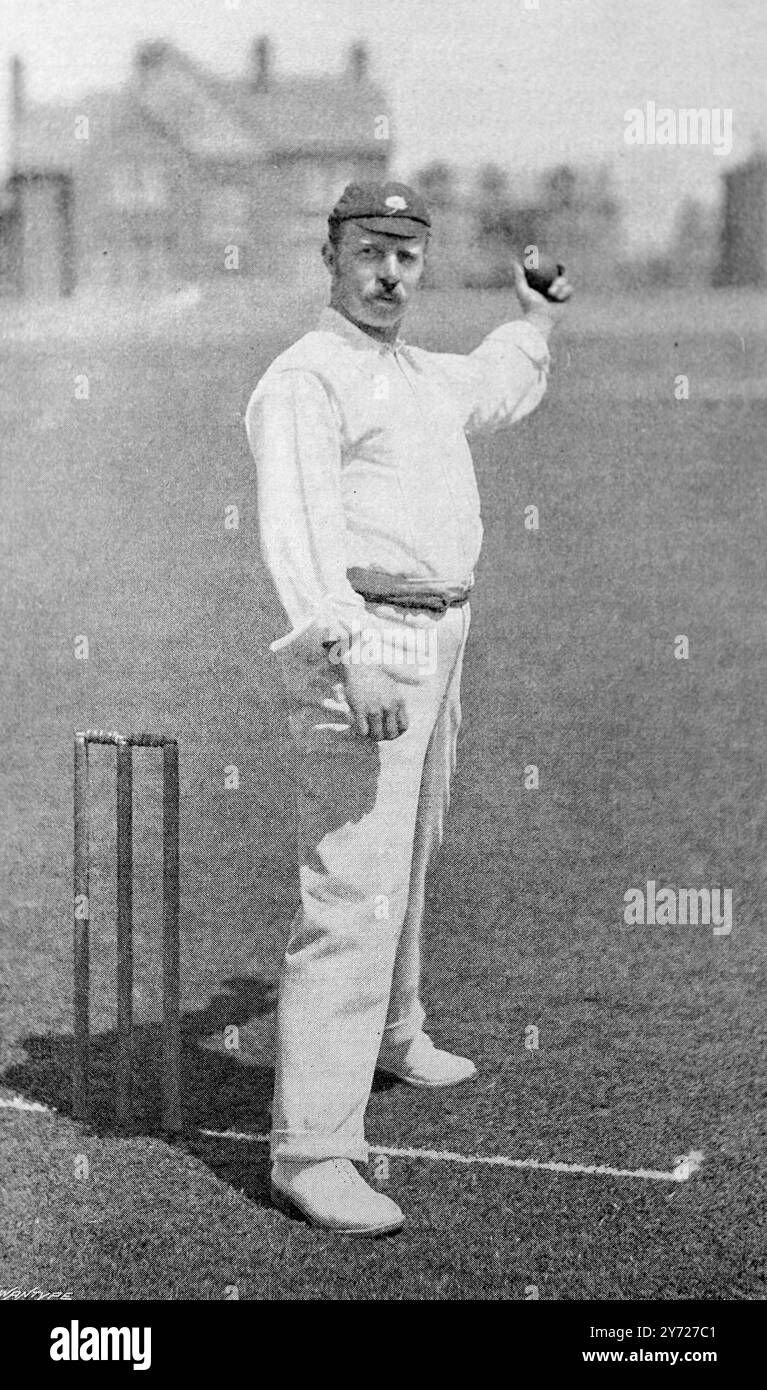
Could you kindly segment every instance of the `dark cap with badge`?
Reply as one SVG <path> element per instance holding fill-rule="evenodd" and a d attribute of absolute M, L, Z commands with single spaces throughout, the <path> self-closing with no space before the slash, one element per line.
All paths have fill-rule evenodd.
<path fill-rule="evenodd" d="M 404 237 L 424 236 L 431 227 L 431 218 L 427 204 L 417 192 L 405 184 L 394 181 L 385 182 L 349 183 L 331 212 L 330 220 L 338 223 L 353 221 L 369 231 Z"/>

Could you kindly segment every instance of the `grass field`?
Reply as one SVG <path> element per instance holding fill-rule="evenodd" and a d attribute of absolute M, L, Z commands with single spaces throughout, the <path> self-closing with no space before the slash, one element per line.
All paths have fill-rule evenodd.
<path fill-rule="evenodd" d="M 258 558 L 254 476 L 241 422 L 249 394 L 270 358 L 309 325 L 301 305 L 192 306 L 168 323 L 54 324 L 50 340 L 9 333 L 2 349 L 5 548 L 3 1034 L 0 1093 L 56 1112 L 1 1109 L 5 1231 L 0 1286 L 70 1290 L 76 1298 L 222 1299 L 233 1285 L 244 1299 L 526 1299 L 680 1299 L 752 1300 L 765 1298 L 764 918 L 765 454 L 767 336 L 763 300 L 700 296 L 647 303 L 577 301 L 557 343 L 550 392 L 537 414 L 475 450 L 486 531 L 464 681 L 464 727 L 451 815 L 430 885 L 425 999 L 434 1038 L 475 1057 L 481 1072 L 472 1087 L 435 1096 L 381 1084 L 370 1099 L 367 1133 L 372 1144 L 662 1171 L 693 1150 L 703 1152 L 701 1169 L 681 1183 L 391 1158 L 386 1186 L 409 1218 L 399 1237 L 355 1244 L 292 1222 L 270 1207 L 264 1145 L 202 1136 L 200 1128 L 262 1134 L 268 1125 L 275 971 L 294 898 L 289 750 L 267 642 L 279 621 Z M 171 1146 L 159 1137 L 159 762 L 136 755 L 136 1133 L 125 1139 L 112 1131 L 115 1006 L 113 753 L 94 752 L 93 923 L 94 1128 L 71 1119 L 71 732 L 83 726 L 163 728 L 179 735 L 182 764 L 182 950 L 187 1139 Z M 623 894 L 650 879 L 660 885 L 733 889 L 733 929 L 623 925 Z M 425 295 L 409 334 L 427 346 L 465 350 L 512 311 L 502 295 L 445 297 Z M 540 531 L 524 530 L 523 508 L 540 507 Z M 539 765 L 540 789 L 524 790 L 524 767 Z M 240 1051 L 224 1047 L 223 1029 L 240 1026 Z M 676 635 L 690 637 L 690 660 L 674 659 Z M 224 529 L 225 507 L 239 506 L 239 530 Z M 676 401 L 673 382 L 685 373 L 691 399 Z M 75 660 L 76 636 L 89 637 L 89 660 Z M 238 766 L 239 789 L 225 789 L 224 767 Z M 74 398 L 79 375 L 88 375 L 89 399 Z M 539 1029 L 537 1051 L 524 1047 L 529 1024 Z"/>

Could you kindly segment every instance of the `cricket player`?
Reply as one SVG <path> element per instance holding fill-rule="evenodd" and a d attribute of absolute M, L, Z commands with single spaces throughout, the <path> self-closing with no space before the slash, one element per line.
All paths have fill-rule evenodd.
<path fill-rule="evenodd" d="M 421 931 L 427 864 L 441 836 L 460 720 L 460 673 L 470 621 L 469 598 L 482 538 L 479 499 L 468 441 L 512 424 L 534 410 L 544 394 L 549 366 L 548 337 L 560 308 L 528 285 L 521 266 L 513 264 L 522 317 L 498 327 L 469 355 L 432 353 L 411 346 L 399 335 L 403 317 L 424 273 L 431 221 L 424 199 L 403 183 L 349 184 L 330 215 L 323 259 L 330 276 L 330 303 L 316 327 L 273 361 L 250 399 L 245 424 L 257 468 L 260 542 L 290 628 L 271 645 L 279 656 L 297 754 L 300 907 L 292 924 L 279 980 L 277 1055 L 271 1143 L 273 1201 L 337 1232 L 372 1236 L 401 1228 L 404 1216 L 393 1200 L 368 1184 L 354 1165 L 367 1160 L 363 1118 L 376 1068 L 416 1087 L 444 1087 L 467 1081 L 477 1071 L 472 1061 L 436 1047 L 426 1032 L 419 988 Z M 572 289 L 560 273 L 548 291 L 553 301 L 565 302 Z"/>

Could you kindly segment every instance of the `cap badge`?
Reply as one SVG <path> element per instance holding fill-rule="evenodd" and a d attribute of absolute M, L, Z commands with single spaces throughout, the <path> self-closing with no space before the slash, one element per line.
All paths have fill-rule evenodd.
<path fill-rule="evenodd" d="M 399 195 L 390 195 L 385 200 L 385 205 L 391 214 L 396 212 L 405 210 L 407 207 L 407 200 Z"/>

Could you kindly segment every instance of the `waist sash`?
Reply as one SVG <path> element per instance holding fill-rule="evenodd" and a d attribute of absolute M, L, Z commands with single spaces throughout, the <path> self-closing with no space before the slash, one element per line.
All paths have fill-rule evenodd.
<path fill-rule="evenodd" d="M 471 584 L 451 584 L 439 581 L 414 579 L 390 575 L 375 570 L 353 567 L 347 570 L 347 577 L 353 589 L 369 602 L 442 613 L 451 607 L 461 606 L 467 602 L 472 588 Z"/>

